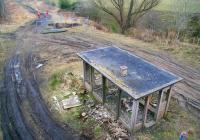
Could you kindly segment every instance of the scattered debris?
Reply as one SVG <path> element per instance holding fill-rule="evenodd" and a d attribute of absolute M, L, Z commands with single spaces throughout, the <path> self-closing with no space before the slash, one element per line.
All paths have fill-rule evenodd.
<path fill-rule="evenodd" d="M 74 27 L 81 26 L 81 24 L 75 23 L 69 23 L 71 24 L 67 23 L 52 23 L 48 25 L 51 26 L 52 26 L 58 29 L 65 28 L 70 28 Z"/>
<path fill-rule="evenodd" d="M 73 94 L 70 92 L 66 92 L 64 93 L 63 94 L 64 97 L 67 97 Z"/>
<path fill-rule="evenodd" d="M 100 104 L 96 105 L 95 104 L 93 101 L 87 101 L 86 106 L 87 104 L 88 110 L 87 112 L 83 112 L 81 115 L 83 119 L 92 118 L 96 120 L 99 124 L 104 126 L 107 130 L 111 136 L 112 137 L 116 139 L 121 139 L 125 140 L 129 138 L 130 137 L 130 133 L 124 128 L 120 122 L 115 120 L 113 116 L 108 112 L 108 110 L 101 105 Z"/>
<path fill-rule="evenodd" d="M 56 96 L 53 96 L 52 99 L 52 103 L 53 103 L 50 109 L 51 111 L 54 110 L 59 111 L 60 113 L 61 109 L 61 108 L 58 100 Z"/>
<path fill-rule="evenodd" d="M 84 111 L 81 115 L 83 117 L 85 117 L 87 115 Z"/>
<path fill-rule="evenodd" d="M 81 103 L 78 96 L 77 95 L 73 95 L 71 96 L 67 99 L 62 100 L 61 102 L 63 109 L 67 109 L 79 106 L 81 105 Z"/>
<path fill-rule="evenodd" d="M 68 30 L 66 29 L 45 29 L 47 30 L 43 30 L 41 33 L 43 34 L 56 33 L 66 32 Z"/>
<path fill-rule="evenodd" d="M 42 64 L 38 64 L 36 67 L 36 69 L 38 69 L 42 67 L 44 65 Z"/>
<path fill-rule="evenodd" d="M 62 81 L 63 83 L 60 85 L 62 90 L 61 98 L 57 98 L 60 102 L 61 108 L 66 109 L 68 109 L 79 106 L 83 104 L 84 104 L 84 109 L 80 112 L 79 116 L 82 122 L 85 122 L 91 119 L 96 121 L 95 122 L 100 126 L 104 128 L 103 129 L 107 131 L 109 136 L 106 136 L 106 139 L 109 140 L 113 138 L 118 139 L 120 138 L 124 140 L 124 139 L 128 139 L 130 135 L 128 131 L 124 128 L 120 122 L 116 121 L 114 117 L 110 113 L 104 106 L 100 104 L 95 104 L 97 103 L 88 96 L 90 95 L 84 95 L 83 99 L 82 96 L 84 92 L 84 87 L 82 92 L 82 86 L 81 82 L 79 83 L 81 80 L 76 77 L 73 73 L 69 72 L 70 73 L 64 73 L 62 77 L 61 75 Z M 97 74 L 96 79 L 96 81 L 101 81 L 99 76 Z M 56 100 L 54 96 L 53 98 L 51 99 Z M 89 97 L 84 97 L 87 96 Z M 78 99 L 80 98 L 81 100 Z"/>

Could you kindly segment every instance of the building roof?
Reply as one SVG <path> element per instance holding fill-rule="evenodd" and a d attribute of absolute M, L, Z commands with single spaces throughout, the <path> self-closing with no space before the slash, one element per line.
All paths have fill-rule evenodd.
<path fill-rule="evenodd" d="M 183 79 L 161 68 L 159 68 L 152 64 L 137 56 L 119 48 L 115 47 L 106 47 L 79 53 L 78 55 L 86 62 L 93 67 L 111 81 L 115 84 L 121 89 L 126 92 L 133 97 L 133 98 L 138 99 L 162 89 L 178 82 Z M 127 66 L 128 68 L 128 75 L 126 76 L 121 76 L 120 70 L 120 66 Z"/>

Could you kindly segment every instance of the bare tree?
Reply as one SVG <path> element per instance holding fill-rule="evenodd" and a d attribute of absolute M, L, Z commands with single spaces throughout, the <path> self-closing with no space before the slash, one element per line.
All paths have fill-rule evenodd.
<path fill-rule="evenodd" d="M 158 5 L 161 0 L 93 0 L 94 3 L 96 7 L 105 12 L 111 16 L 116 20 L 120 27 L 123 34 L 129 29 L 134 26 L 138 19 L 144 15 L 151 9 Z"/>
<path fill-rule="evenodd" d="M 5 2 L 4 0 L 0 0 L 0 20 L 4 18 L 5 18 L 6 15 Z"/>
<path fill-rule="evenodd" d="M 191 1 L 189 0 L 171 0 L 173 4 L 172 6 L 172 10 L 174 13 L 174 19 L 172 25 L 173 23 L 172 27 L 174 26 L 175 31 L 176 29 L 177 35 L 176 39 L 179 39 L 180 32 L 181 30 L 185 30 L 186 29 L 190 14 L 191 11 L 189 10 L 192 8 Z"/>

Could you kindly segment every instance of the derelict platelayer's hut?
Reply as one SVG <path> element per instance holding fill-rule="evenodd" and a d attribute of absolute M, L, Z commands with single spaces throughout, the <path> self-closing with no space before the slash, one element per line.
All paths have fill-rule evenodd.
<path fill-rule="evenodd" d="M 171 96 L 171 89 L 174 84 L 178 82 L 182 79 L 173 74 L 155 66 L 139 57 L 132 54 L 116 47 L 106 47 L 79 53 L 79 57 L 83 60 L 84 72 L 84 84 L 87 90 L 93 93 L 97 100 L 103 103 L 105 107 L 112 112 L 112 114 L 124 124 L 130 131 L 143 127 L 149 127 L 156 123 L 160 119 L 166 114 L 168 109 Z"/>

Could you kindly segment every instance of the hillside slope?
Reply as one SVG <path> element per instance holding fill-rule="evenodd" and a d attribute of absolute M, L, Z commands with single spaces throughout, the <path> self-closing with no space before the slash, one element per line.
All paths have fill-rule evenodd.
<path fill-rule="evenodd" d="M 192 133 L 190 137 L 194 140 L 199 139 L 199 127 L 198 122 L 187 111 L 190 111 L 199 118 L 199 113 L 195 114 L 194 107 L 199 107 L 200 99 L 200 61 L 198 53 L 199 49 L 199 46 L 191 46 L 192 50 L 185 48 L 189 54 L 184 52 L 179 48 L 172 48 L 172 46 L 167 46 L 154 43 L 148 43 L 129 37 L 117 34 L 108 33 L 95 29 L 93 26 L 84 24 L 73 28 L 67 28 L 67 32 L 43 34 L 41 32 L 50 28 L 49 26 L 36 26 L 34 24 L 28 24 L 15 32 L 10 36 L 4 35 L 0 36 L 1 39 L 12 41 L 15 43 L 11 44 L 7 44 L 7 46 L 16 46 L 17 51 L 12 54 L 14 56 L 6 66 L 9 71 L 5 71 L 5 85 L 6 91 L 12 91 L 10 92 L 4 92 L 4 98 L 0 99 L 5 102 L 7 98 L 15 102 L 3 104 L 4 115 L 2 115 L 5 120 L 6 127 L 4 127 L 7 131 L 12 120 L 17 121 L 16 117 L 20 118 L 22 124 L 26 126 L 35 134 L 34 137 L 41 138 L 50 137 L 52 134 L 48 131 L 48 120 L 52 126 L 55 126 L 54 116 L 61 114 L 50 112 L 49 109 L 48 102 L 51 98 L 51 92 L 42 92 L 44 87 L 47 87 L 49 79 L 54 72 L 63 68 L 70 63 L 77 64 L 76 62 L 81 64 L 81 60 L 77 57 L 76 53 L 87 50 L 114 45 L 123 49 L 127 50 L 160 67 L 170 71 L 184 78 L 184 80 L 173 88 L 173 95 L 177 98 L 179 102 L 174 101 L 171 104 L 169 116 L 159 124 L 154 127 L 156 131 L 146 130 L 139 135 L 144 139 L 152 140 L 164 138 L 162 139 L 178 139 L 180 132 L 185 129 L 191 129 Z M 63 22 L 65 23 L 72 22 L 65 18 L 54 10 L 49 11 L 54 23 Z M 12 73 L 15 72 L 15 68 L 18 69 L 23 80 L 23 84 L 15 84 L 16 80 L 12 81 L 12 77 L 17 77 Z M 12 129 L 19 131 L 21 135 L 23 135 L 20 131 L 20 127 L 15 126 L 15 123 L 12 124 Z M 15 116 L 15 113 L 11 112 L 10 114 L 5 112 L 11 111 L 5 107 L 9 107 L 21 116 Z M 178 103 L 183 105 L 189 110 L 185 111 L 184 109 L 179 107 Z M 68 125 L 62 122 L 61 128 L 65 127 L 68 131 Z M 40 63 L 44 65 L 40 69 L 36 69 L 37 64 L 41 64 Z M 13 66 L 19 62 L 20 64 L 20 68 Z M 1 46 L 6 46 L 2 40 L 1 40 Z M 15 94 L 19 95 L 24 94 L 19 99 Z M 11 133 L 15 135 L 15 131 L 11 131 Z M 78 21 L 79 17 L 72 17 L 77 19 Z M 48 117 L 47 124 L 45 118 Z M 28 91 L 23 89 L 27 87 Z M 44 21 L 49 22 L 43 19 L 39 19 Z M 51 131 L 55 132 L 51 127 Z M 11 116 L 10 119 L 7 115 Z M 20 55 L 23 57 L 18 57 Z"/>

